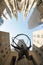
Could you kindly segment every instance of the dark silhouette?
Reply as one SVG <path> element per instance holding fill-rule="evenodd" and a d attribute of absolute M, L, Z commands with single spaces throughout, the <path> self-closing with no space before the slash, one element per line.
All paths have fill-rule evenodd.
<path fill-rule="evenodd" d="M 14 55 L 11 60 L 11 61 L 10 65 L 14 65 L 15 64 L 16 58 Z"/>
<path fill-rule="evenodd" d="M 18 60 L 22 59 L 24 55 L 25 55 L 28 60 L 29 60 L 29 50 L 31 46 L 31 43 L 29 47 L 24 48 L 24 47 L 21 43 L 21 47 L 17 46 L 17 47 L 11 44 L 11 46 L 15 48 L 16 49 L 20 50 L 18 53 Z"/>

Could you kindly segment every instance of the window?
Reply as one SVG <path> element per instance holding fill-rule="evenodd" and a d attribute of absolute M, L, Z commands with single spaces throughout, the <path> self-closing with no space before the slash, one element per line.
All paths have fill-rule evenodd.
<path fill-rule="evenodd" d="M 41 51 L 43 51 L 43 48 L 41 48 Z"/>
<path fill-rule="evenodd" d="M 43 64 L 39 64 L 42 65 L 43 65 Z"/>
<path fill-rule="evenodd" d="M 10 47 L 10 46 L 11 45 L 7 46 Z"/>
<path fill-rule="evenodd" d="M 7 50 L 7 48 L 4 49 Z"/>
<path fill-rule="evenodd" d="M 8 51 L 5 53 L 8 54 Z"/>
<path fill-rule="evenodd" d="M 40 36 L 41 35 L 37 35 L 38 39 Z"/>
<path fill-rule="evenodd" d="M 43 57 L 42 55 L 42 59 L 43 61 Z"/>
<path fill-rule="evenodd" d="M 3 55 L 3 58 L 5 58 L 5 55 Z"/>
<path fill-rule="evenodd" d="M 41 53 L 38 54 L 41 56 Z"/>
<path fill-rule="evenodd" d="M 1 53 L 3 53 L 3 50 L 1 50 Z"/>
<path fill-rule="evenodd" d="M 39 43 L 38 39 L 37 42 L 38 43 Z"/>
<path fill-rule="evenodd" d="M 41 35 L 41 38 L 43 38 L 43 35 Z"/>
<path fill-rule="evenodd" d="M 0 42 L 0 48 L 2 44 Z"/>
<path fill-rule="evenodd" d="M 3 0 L 0 0 L 0 4 L 2 1 Z"/>

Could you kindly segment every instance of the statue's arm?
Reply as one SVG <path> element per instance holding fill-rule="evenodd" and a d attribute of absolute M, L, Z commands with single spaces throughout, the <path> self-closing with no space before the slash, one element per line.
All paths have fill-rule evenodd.
<path fill-rule="evenodd" d="M 20 47 L 17 47 L 11 44 L 11 46 L 15 48 L 15 49 L 19 49 L 20 51 Z"/>

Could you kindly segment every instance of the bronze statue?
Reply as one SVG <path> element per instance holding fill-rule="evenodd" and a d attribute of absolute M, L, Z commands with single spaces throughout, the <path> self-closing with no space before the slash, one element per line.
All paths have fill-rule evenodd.
<path fill-rule="evenodd" d="M 23 45 L 20 46 L 22 47 L 18 47 L 17 45 L 17 47 L 11 44 L 13 48 L 14 47 L 16 49 L 20 50 L 18 53 L 18 60 L 22 59 L 24 54 L 29 61 L 29 50 L 31 47 L 31 43 L 30 46 L 25 49 Z"/>
<path fill-rule="evenodd" d="M 11 46 L 15 48 L 16 51 L 16 49 L 19 50 L 18 55 L 18 60 L 22 59 L 24 55 L 25 55 L 28 60 L 29 60 L 29 50 L 31 47 L 31 41 L 29 37 L 25 34 L 19 34 L 12 39 L 13 43 L 14 43 L 17 45 L 15 47 L 12 43 Z M 19 38 L 18 41 L 19 39 L 21 43 L 18 45 L 18 44 L 16 44 L 16 42 L 14 40 L 18 38 L 16 37 L 23 35 L 27 37 L 30 42 L 30 46 L 28 47 L 27 48 L 27 44 L 25 48 L 23 44 L 24 44 L 26 43 L 21 40 Z M 22 45 L 20 46 L 19 47 L 20 44 Z"/>

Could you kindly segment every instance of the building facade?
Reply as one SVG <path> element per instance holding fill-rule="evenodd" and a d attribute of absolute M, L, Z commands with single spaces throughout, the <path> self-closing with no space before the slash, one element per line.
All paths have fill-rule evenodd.
<path fill-rule="evenodd" d="M 43 24 L 43 1 L 41 0 L 36 0 L 38 1 L 36 5 L 36 2 L 32 8 L 33 9 L 29 20 L 28 21 L 28 25 L 29 29 L 35 28 L 36 27 L 42 24 Z"/>
<path fill-rule="evenodd" d="M 34 50 L 37 55 L 37 57 L 38 55 L 43 63 L 43 30 L 39 30 L 34 32 L 33 33 L 33 52 Z M 41 63 L 41 65 L 42 65 L 42 64 Z"/>
<path fill-rule="evenodd" d="M 1 65 L 1 64 L 4 65 L 4 63 L 5 63 L 7 59 L 10 54 L 10 44 L 9 33 L 0 31 L 0 64 Z"/>

